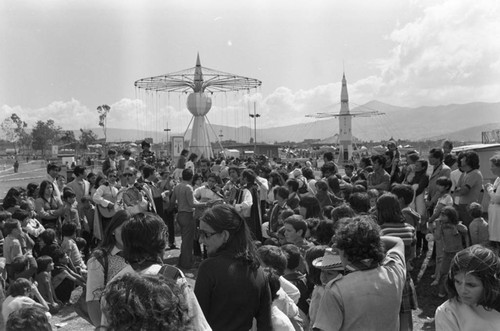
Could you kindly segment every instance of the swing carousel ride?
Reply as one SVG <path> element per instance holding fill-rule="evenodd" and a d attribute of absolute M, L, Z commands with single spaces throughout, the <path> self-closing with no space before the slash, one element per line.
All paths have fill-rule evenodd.
<path fill-rule="evenodd" d="M 135 87 L 146 92 L 159 93 L 179 93 L 187 96 L 186 105 L 192 116 L 184 135 L 186 135 L 191 126 L 192 131 L 190 141 L 189 149 L 191 153 L 195 153 L 200 157 L 209 157 L 213 156 L 212 147 L 208 130 L 208 125 L 214 131 L 207 116 L 212 107 L 212 98 L 214 94 L 241 91 L 249 93 L 261 86 L 262 82 L 256 79 L 236 75 L 207 68 L 201 66 L 200 58 L 198 53 L 195 67 L 172 73 L 140 79 L 134 83 Z M 215 134 L 216 140 L 219 135 Z"/>

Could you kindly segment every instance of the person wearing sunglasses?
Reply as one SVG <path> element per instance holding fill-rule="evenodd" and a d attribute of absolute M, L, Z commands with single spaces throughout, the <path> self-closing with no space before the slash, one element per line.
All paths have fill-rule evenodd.
<path fill-rule="evenodd" d="M 271 295 L 266 276 L 260 265 L 248 226 L 233 206 L 226 204 L 220 204 L 209 209 L 202 215 L 198 231 L 200 242 L 206 246 L 208 254 L 208 259 L 204 260 L 200 265 L 194 291 L 202 310 L 208 322 L 214 331 L 221 330 L 248 330 L 252 328 L 253 319 L 256 319 L 257 330 L 272 330 L 271 315 Z"/>

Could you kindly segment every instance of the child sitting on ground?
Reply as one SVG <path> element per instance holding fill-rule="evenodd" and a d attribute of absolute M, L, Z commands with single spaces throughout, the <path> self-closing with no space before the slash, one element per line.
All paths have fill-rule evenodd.
<path fill-rule="evenodd" d="M 30 253 L 25 255 L 17 256 L 13 261 L 12 266 L 12 270 L 13 276 L 12 280 L 15 280 L 19 278 L 23 278 L 31 280 L 35 276 L 37 269 L 37 264 L 35 259 Z"/>
<path fill-rule="evenodd" d="M 5 266 L 7 273 L 8 279 L 14 279 L 14 274 L 12 268 L 12 264 L 15 258 L 23 255 L 22 250 L 21 244 L 20 240 L 22 231 L 20 222 L 14 219 L 10 219 L 5 222 L 4 228 L 4 232 L 6 236 L 4 243 L 4 248 Z"/>
<path fill-rule="evenodd" d="M 57 298 L 65 304 L 69 303 L 71 296 L 72 292 L 77 285 L 85 286 L 85 281 L 82 276 L 78 274 L 73 270 L 69 266 L 70 262 L 69 258 L 63 250 L 59 248 L 53 251 L 52 257 L 54 262 L 54 269 L 52 272 L 52 282 Z"/>
<path fill-rule="evenodd" d="M 488 243 L 489 239 L 488 222 L 482 217 L 483 211 L 482 206 L 478 203 L 474 202 L 469 205 L 469 213 L 473 220 L 469 226 L 469 232 L 471 240 L 471 245 Z"/>
<path fill-rule="evenodd" d="M 69 257 L 76 270 L 80 274 L 86 274 L 87 268 L 82 258 L 80 251 L 76 242 L 77 236 L 76 238 L 76 233 L 77 229 L 75 223 L 64 223 L 62 226 L 62 230 L 63 240 L 61 244 L 62 249 Z"/>
<path fill-rule="evenodd" d="M 49 256 L 45 255 L 39 257 L 36 261 L 38 266 L 37 271 L 35 278 L 38 285 L 38 289 L 41 295 L 46 301 L 48 303 L 51 313 L 55 313 L 59 310 L 60 306 L 60 302 L 58 302 L 52 283 L 52 277 L 51 273 L 54 268 L 54 264 L 52 258 Z"/>

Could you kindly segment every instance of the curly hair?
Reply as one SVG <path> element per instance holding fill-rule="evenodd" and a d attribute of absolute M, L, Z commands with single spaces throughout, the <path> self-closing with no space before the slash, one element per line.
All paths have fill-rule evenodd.
<path fill-rule="evenodd" d="M 450 299 L 452 298 L 459 297 L 454 284 L 456 274 L 463 273 L 475 276 L 482 282 L 483 288 L 483 293 L 478 303 L 487 309 L 492 309 L 500 297 L 500 259 L 492 250 L 481 245 L 473 245 L 457 253 L 453 259 L 445 284 Z"/>
<path fill-rule="evenodd" d="M 41 308 L 37 307 L 25 307 L 11 313 L 6 323 L 6 330 L 13 331 L 52 331 L 52 328 L 49 322 L 46 314 Z"/>
<path fill-rule="evenodd" d="M 337 248 L 343 251 L 350 263 L 355 264 L 367 259 L 372 259 L 376 263 L 382 262 L 385 257 L 385 253 L 383 245 L 380 238 L 380 228 L 370 216 L 365 215 L 343 220 L 346 220 L 340 223 L 339 227 L 336 231 L 334 238 L 335 243 Z"/>
<path fill-rule="evenodd" d="M 188 330 L 190 319 L 188 313 L 188 305 L 182 289 L 172 280 L 160 275 L 142 275 L 130 273 L 126 274 L 107 285 L 103 298 L 105 303 L 103 312 L 109 322 L 108 331 L 118 330 L 122 331 L 131 330 L 163 330 L 167 331 Z"/>

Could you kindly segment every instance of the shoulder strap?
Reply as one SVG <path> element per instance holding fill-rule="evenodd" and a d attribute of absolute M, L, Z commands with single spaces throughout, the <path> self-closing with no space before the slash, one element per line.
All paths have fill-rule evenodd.
<path fill-rule="evenodd" d="M 177 268 L 173 266 L 166 264 L 164 264 L 158 273 L 170 279 L 175 280 L 182 277 L 182 275 L 181 271 Z"/>

